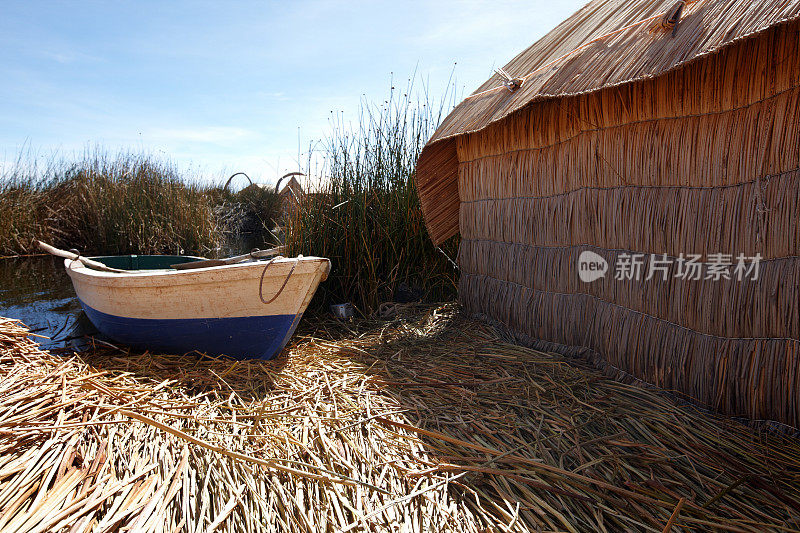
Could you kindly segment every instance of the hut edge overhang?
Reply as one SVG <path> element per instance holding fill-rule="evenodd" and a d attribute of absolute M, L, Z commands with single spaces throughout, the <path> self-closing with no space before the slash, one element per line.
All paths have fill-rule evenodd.
<path fill-rule="evenodd" d="M 458 137 L 484 129 L 535 102 L 581 95 L 612 87 L 658 77 L 714 54 L 745 39 L 754 37 L 776 26 L 800 19 L 800 0 L 773 0 L 744 2 L 735 0 L 696 0 L 687 2 L 674 36 L 660 27 L 661 18 L 675 6 L 675 0 L 593 0 L 502 68 L 513 77 L 526 80 L 518 90 L 510 91 L 505 86 L 505 80 L 498 75 L 492 77 L 456 107 L 441 124 L 421 153 L 416 169 L 416 184 L 427 228 L 434 242 L 438 244 L 459 232 L 458 154 L 456 142 Z"/>

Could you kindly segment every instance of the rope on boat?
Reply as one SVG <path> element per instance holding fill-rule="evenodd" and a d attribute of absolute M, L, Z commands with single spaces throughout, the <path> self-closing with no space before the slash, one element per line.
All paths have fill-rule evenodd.
<path fill-rule="evenodd" d="M 75 254 L 76 257 L 71 259 L 68 268 L 70 268 L 71 269 L 74 262 L 77 261 L 81 263 L 82 266 L 83 264 L 81 260 L 81 255 L 79 250 L 75 248 L 74 248 L 67 250 L 71 253 Z"/>
<path fill-rule="evenodd" d="M 300 257 L 297 257 L 289 273 L 285 279 L 281 287 L 271 299 L 265 301 L 263 294 L 263 281 L 268 268 L 272 263 L 278 259 L 282 259 L 282 256 L 277 256 L 267 261 L 267 262 L 261 274 L 259 288 L 259 296 L 263 304 L 269 304 L 273 302 L 278 298 L 285 288 L 294 271 L 300 260 Z"/>

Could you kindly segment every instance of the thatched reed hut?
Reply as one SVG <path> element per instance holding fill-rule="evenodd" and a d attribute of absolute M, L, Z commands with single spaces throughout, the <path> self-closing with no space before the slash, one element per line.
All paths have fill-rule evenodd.
<path fill-rule="evenodd" d="M 283 215 L 287 218 L 295 214 L 299 207 L 305 194 L 302 186 L 295 176 L 290 176 L 289 180 L 278 193 L 281 201 Z"/>
<path fill-rule="evenodd" d="M 544 348 L 595 358 L 610 368 L 695 399 L 725 413 L 800 425 L 800 0 L 735 1 L 731 0 L 594 0 L 513 60 L 450 113 L 423 151 L 417 167 L 417 185 L 430 235 L 439 243 L 460 231 L 460 297 L 467 310 L 497 319 Z M 579 258 L 589 250 L 608 264 L 608 274 L 589 283 L 581 280 Z M 681 275 L 692 255 L 703 271 L 698 277 Z M 626 269 L 637 256 L 642 260 L 640 277 Z M 652 268 L 663 261 L 667 266 L 663 273 Z"/>

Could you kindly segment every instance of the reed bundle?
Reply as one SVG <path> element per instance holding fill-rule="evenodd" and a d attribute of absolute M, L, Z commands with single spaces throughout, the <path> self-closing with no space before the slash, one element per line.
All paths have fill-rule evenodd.
<path fill-rule="evenodd" d="M 545 531 L 667 531 L 672 528 L 733 531 L 800 530 L 800 446 L 795 439 L 761 431 L 678 404 L 661 393 L 609 380 L 593 370 L 575 367 L 561 357 L 515 345 L 507 333 L 461 315 L 451 305 L 377 324 L 357 325 L 345 333 L 323 329 L 300 339 L 286 356 L 270 362 L 238 362 L 200 357 L 127 354 L 107 347 L 69 358 L 40 351 L 20 324 L 4 319 L 0 328 L 0 531 L 72 530 L 77 531 L 252 531 L 268 528 L 292 531 L 346 530 Z"/>

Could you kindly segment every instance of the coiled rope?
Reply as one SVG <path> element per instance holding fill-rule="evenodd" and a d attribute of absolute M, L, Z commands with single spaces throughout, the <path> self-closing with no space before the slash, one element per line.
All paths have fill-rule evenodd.
<path fill-rule="evenodd" d="M 283 259 L 283 256 L 276 256 L 268 261 L 265 265 L 260 277 L 259 290 L 259 297 L 263 304 L 269 304 L 273 302 L 281 295 L 288 283 L 296 267 L 299 263 L 300 257 L 296 258 L 294 263 L 279 290 L 269 300 L 265 300 L 263 293 L 263 283 L 265 275 L 269 267 L 278 259 Z"/>
<path fill-rule="evenodd" d="M 83 264 L 81 260 L 81 255 L 79 250 L 75 248 L 74 248 L 67 250 L 72 253 L 77 257 L 72 258 L 67 268 L 72 269 L 73 262 L 77 261 L 81 263 L 82 266 Z"/>

